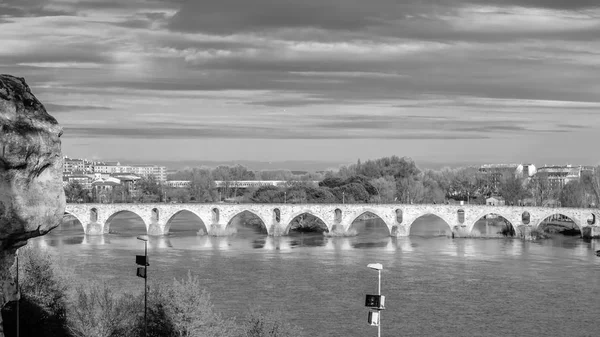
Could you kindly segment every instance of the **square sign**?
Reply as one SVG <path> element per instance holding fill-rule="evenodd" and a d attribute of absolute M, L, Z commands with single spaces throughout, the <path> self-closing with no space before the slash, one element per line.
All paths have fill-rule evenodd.
<path fill-rule="evenodd" d="M 143 278 L 146 278 L 146 269 L 143 267 L 138 267 L 137 270 L 136 276 Z"/>
<path fill-rule="evenodd" d="M 369 307 L 374 308 L 383 309 L 384 307 L 385 296 L 381 295 L 366 295 L 365 307 Z"/>
<path fill-rule="evenodd" d="M 143 255 L 136 255 L 136 264 L 139 265 L 145 266 L 149 266 L 149 262 L 147 256 Z"/>
<path fill-rule="evenodd" d="M 370 311 L 368 315 L 368 323 L 372 326 L 379 326 L 380 322 L 380 312 L 376 311 Z"/>

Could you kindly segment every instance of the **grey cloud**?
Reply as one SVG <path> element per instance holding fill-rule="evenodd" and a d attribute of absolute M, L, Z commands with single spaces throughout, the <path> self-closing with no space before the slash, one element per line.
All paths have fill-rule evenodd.
<path fill-rule="evenodd" d="M 45 103 L 44 106 L 49 113 L 72 112 L 76 111 L 89 110 L 111 110 L 111 108 L 104 106 L 82 105 L 65 105 L 49 103 Z"/>
<path fill-rule="evenodd" d="M 266 29 L 310 27 L 343 31 L 350 30 L 358 30 L 375 25 L 379 25 L 387 21 L 404 18 L 409 14 L 415 14 L 426 13 L 435 7 L 449 8 L 445 4 L 453 2 L 452 0 L 445 1 L 433 0 L 424 5 L 418 0 L 408 0 L 400 4 L 393 0 L 375 0 L 366 2 L 361 0 L 347 0 L 342 3 L 337 0 L 308 0 L 304 1 L 288 0 L 280 0 L 275 2 L 271 0 L 256 0 L 251 2 L 242 0 L 222 0 L 220 1 L 190 1 L 183 4 L 179 12 L 173 18 L 170 25 L 173 30 L 192 31 L 200 31 L 226 35 L 241 31 L 261 31 Z"/>
<path fill-rule="evenodd" d="M 51 9 L 45 7 L 51 2 L 48 0 L 3 0 L 0 4 L 0 16 L 13 17 L 36 17 L 51 16 L 72 15 L 73 12 Z"/>
<path fill-rule="evenodd" d="M 181 31 L 202 32 L 223 35 L 252 32 L 270 35 L 284 35 L 286 39 L 329 40 L 346 41 L 350 38 L 360 39 L 379 40 L 388 37 L 418 39 L 432 41 L 470 41 L 487 42 L 523 40 L 533 38 L 547 39 L 556 38 L 587 41 L 596 39 L 600 32 L 600 25 L 594 28 L 574 30 L 558 27 L 554 30 L 532 31 L 526 26 L 509 31 L 503 30 L 494 31 L 464 30 L 456 29 L 446 21 L 450 17 L 457 15 L 457 10 L 468 5 L 479 4 L 505 6 L 513 5 L 568 10 L 577 10 L 599 6 L 596 0 L 561 1 L 555 0 L 432 0 L 426 1 L 410 0 L 399 3 L 393 0 L 375 0 L 371 1 L 347 0 L 342 4 L 336 0 L 283 0 L 275 2 L 268 0 L 259 0 L 250 2 L 242 0 L 223 0 L 221 1 L 190 1 L 183 4 L 180 10 L 171 20 L 169 24 L 170 29 Z M 311 28 L 309 32 L 298 28 Z"/>
<path fill-rule="evenodd" d="M 596 0 L 466 0 L 471 3 L 486 5 L 494 4 L 502 6 L 511 5 L 516 6 L 538 8 L 542 8 L 566 10 L 574 10 L 594 8 L 600 8 L 600 3 Z"/>

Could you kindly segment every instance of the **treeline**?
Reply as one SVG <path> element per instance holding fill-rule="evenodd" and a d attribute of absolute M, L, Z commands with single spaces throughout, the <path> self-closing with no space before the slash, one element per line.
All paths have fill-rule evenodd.
<path fill-rule="evenodd" d="M 26 246 L 20 249 L 20 273 L 21 297 L 19 301 L 20 323 L 19 336 L 24 337 L 140 337 L 145 336 L 144 303 L 144 294 L 120 294 L 106 284 L 96 283 L 86 286 L 74 286 L 77 282 L 71 277 L 66 277 L 64 271 L 60 270 L 49 253 Z M 148 300 L 148 337 L 215 337 L 219 336 L 244 337 L 285 337 L 302 336 L 303 332 L 300 328 L 287 322 L 281 314 L 259 308 L 251 308 L 247 315 L 241 319 L 226 318 L 214 309 L 209 294 L 203 289 L 198 277 L 188 273 L 187 278 L 176 280 L 165 286 L 151 285 Z M 16 317 L 17 301 L 7 304 L 2 310 L 5 337 L 16 336 Z M 16 271 L 13 266 L 11 272 L 15 275 Z"/>
<path fill-rule="evenodd" d="M 562 207 L 588 207 L 600 204 L 600 168 L 593 173 L 585 172 L 579 181 L 572 181 L 561 187 L 554 186 L 547 177 L 538 174 L 532 178 L 521 178 L 509 173 L 494 175 L 480 172 L 478 167 L 443 168 L 439 170 L 421 169 L 411 158 L 392 156 L 344 166 L 335 171 L 297 175 L 287 170 L 252 171 L 243 166 L 219 166 L 215 168 L 198 168 L 183 170 L 169 176 L 168 180 L 186 180 L 191 182 L 189 188 L 169 188 L 158 184 L 150 178 L 138 182 L 138 196 L 131 201 L 144 202 L 214 202 L 232 199 L 239 202 L 274 203 L 409 203 L 444 203 L 460 201 L 483 204 L 487 198 L 493 195 L 503 197 L 507 204 L 516 205 L 526 203 L 539 206 L 558 201 Z M 277 180 L 291 182 L 283 187 L 268 186 L 259 188 L 241 189 L 227 185 L 217 190 L 215 181 L 235 181 L 240 180 Z M 119 191 L 114 193 L 114 200 L 119 200 Z M 313 185 L 312 181 L 319 181 L 318 186 Z"/>
<path fill-rule="evenodd" d="M 559 201 L 562 207 L 587 207 L 600 204 L 600 170 L 596 169 L 595 173 L 584 173 L 579 181 L 572 181 L 561 187 L 554 186 L 546 176 L 537 175 L 532 178 L 521 178 L 509 173 L 496 175 L 480 172 L 478 167 L 444 168 L 440 170 L 422 169 L 410 158 L 393 156 L 342 166 L 338 171 L 329 171 L 319 174 L 296 176 L 287 170 L 253 172 L 242 166 L 229 167 L 221 166 L 214 169 L 204 168 L 180 171 L 169 179 L 191 180 L 190 189 L 175 190 L 167 194 L 176 202 L 210 202 L 219 200 L 219 191 L 215 188 L 214 181 L 255 180 L 282 180 L 306 182 L 293 184 L 285 187 L 268 186 L 254 189 L 221 188 L 220 199 L 235 198 L 241 202 L 274 203 L 336 203 L 340 202 L 359 203 L 443 203 L 461 201 L 484 204 L 486 199 L 492 195 L 503 197 L 507 204 L 517 205 L 526 202 L 540 206 L 552 201 Z M 320 181 L 317 187 L 307 181 Z"/>

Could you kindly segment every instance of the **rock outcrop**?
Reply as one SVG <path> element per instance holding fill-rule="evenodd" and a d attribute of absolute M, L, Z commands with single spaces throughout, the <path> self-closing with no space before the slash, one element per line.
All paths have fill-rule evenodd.
<path fill-rule="evenodd" d="M 65 207 L 65 199 L 62 184 L 62 158 L 60 137 L 63 131 L 55 119 L 47 113 L 44 107 L 31 92 L 24 79 L 8 75 L 0 75 L 0 308 L 9 301 L 16 300 L 18 296 L 13 277 L 9 271 L 15 260 L 15 253 L 18 248 L 26 244 L 28 239 L 43 235 L 61 223 Z M 4 336 L 2 327 L 0 323 L 0 336 Z"/>

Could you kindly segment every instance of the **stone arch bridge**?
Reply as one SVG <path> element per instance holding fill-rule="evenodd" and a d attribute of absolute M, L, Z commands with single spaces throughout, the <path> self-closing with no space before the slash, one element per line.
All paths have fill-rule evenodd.
<path fill-rule="evenodd" d="M 269 235 L 279 236 L 288 234 L 293 219 L 302 214 L 310 214 L 320 219 L 327 227 L 329 231 L 347 231 L 358 217 L 368 212 L 377 216 L 383 220 L 387 227 L 391 236 L 408 236 L 415 220 L 424 215 L 434 215 L 444 220 L 456 236 L 467 236 L 471 234 L 476 222 L 484 216 L 492 214 L 502 216 L 511 223 L 517 232 L 522 233 L 528 229 L 536 229 L 543 220 L 552 215 L 561 214 L 572 219 L 582 232 L 586 230 L 598 233 L 600 209 L 530 207 L 473 205 L 391 204 L 225 204 L 221 203 L 209 204 L 189 204 L 67 204 L 65 213 L 73 216 L 78 219 L 86 235 L 101 235 L 109 232 L 110 220 L 117 214 L 125 211 L 137 214 L 143 221 L 149 235 L 165 235 L 169 233 L 171 219 L 178 213 L 186 211 L 196 215 L 205 226 L 209 234 L 214 234 L 227 227 L 235 216 L 246 211 L 252 213 L 262 220 Z"/>

